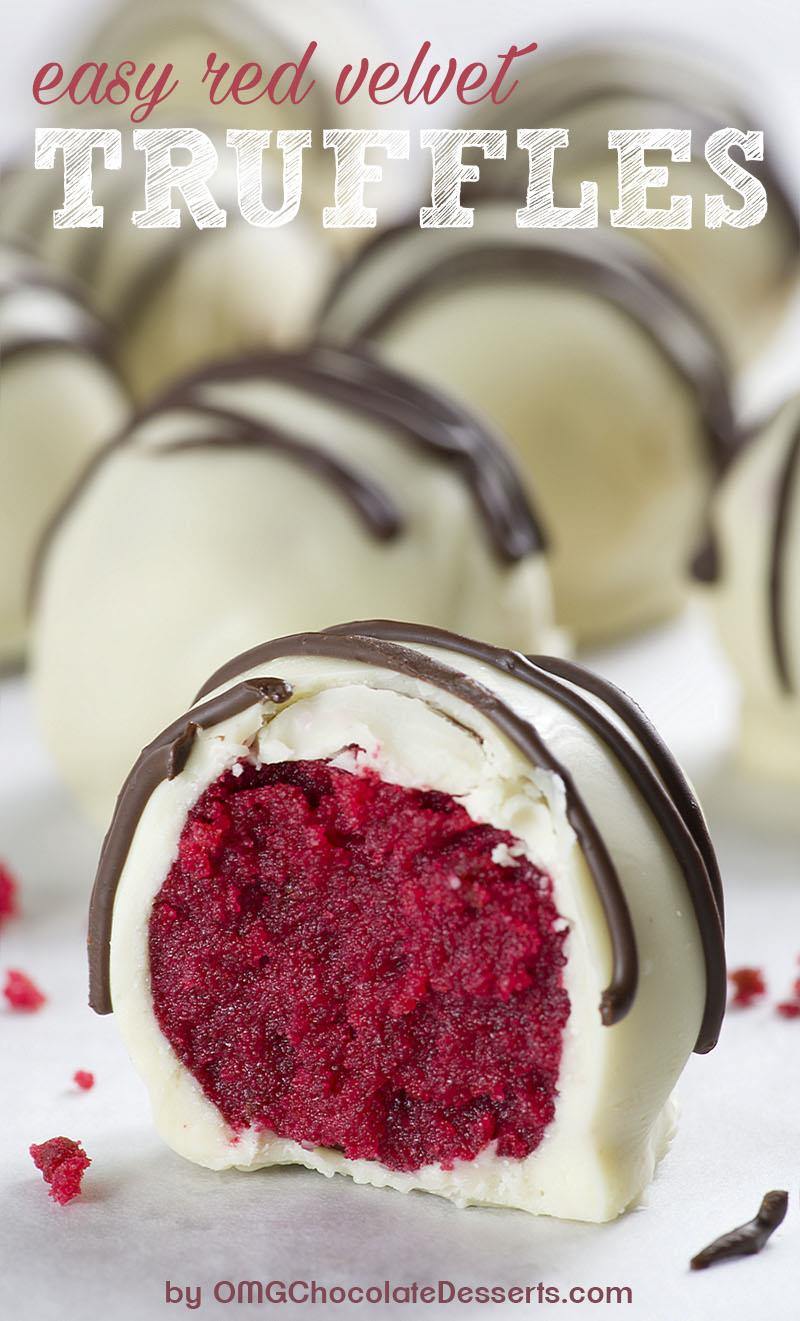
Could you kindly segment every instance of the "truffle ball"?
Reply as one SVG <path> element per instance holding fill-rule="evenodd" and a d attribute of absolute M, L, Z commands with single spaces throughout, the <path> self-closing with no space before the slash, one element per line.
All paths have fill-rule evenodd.
<path fill-rule="evenodd" d="M 0 663 L 14 663 L 22 658 L 26 640 L 25 601 L 35 548 L 46 523 L 91 454 L 107 441 L 127 416 L 129 405 L 112 362 L 112 336 L 86 304 L 80 290 L 19 250 L 0 245 L 0 470 L 2 474 L 3 515 L 0 519 Z"/>
<path fill-rule="evenodd" d="M 399 368 L 447 390 L 495 424 L 512 445 L 539 504 L 551 537 L 557 619 L 582 643 L 603 642 L 671 615 L 685 600 L 688 565 L 714 478 L 735 443 L 724 358 L 713 336 L 682 297 L 666 285 L 641 250 L 609 234 L 537 233 L 515 229 L 502 205 L 477 229 L 422 232 L 414 221 L 378 236 L 339 279 L 321 322 L 321 337 L 333 343 L 359 345 Z"/>
<path fill-rule="evenodd" d="M 779 326 L 800 274 L 800 219 L 797 202 L 783 175 L 776 133 L 765 130 L 764 162 L 744 161 L 739 150 L 732 157 L 766 186 L 769 211 L 759 224 L 746 228 L 708 228 L 705 223 L 705 195 L 719 195 L 735 211 L 743 200 L 712 171 L 705 158 L 706 140 L 719 129 L 764 130 L 764 114 L 742 99 L 741 83 L 714 61 L 641 38 L 628 42 L 573 45 L 534 58 L 521 67 L 521 82 L 509 99 L 497 108 L 481 104 L 475 116 L 481 127 L 506 127 L 509 135 L 506 161 L 481 164 L 481 188 L 485 194 L 520 192 L 523 199 L 527 178 L 527 154 L 516 149 L 517 128 L 567 128 L 570 145 L 555 152 L 555 204 L 578 207 L 582 180 L 598 182 L 600 224 L 608 224 L 611 210 L 619 205 L 617 151 L 609 149 L 608 130 L 689 129 L 693 133 L 691 162 L 670 162 L 663 151 L 645 151 L 648 166 L 669 166 L 669 187 L 649 190 L 648 207 L 669 208 L 671 196 L 690 196 L 693 208 L 691 229 L 644 227 L 624 231 L 664 262 L 674 280 L 707 318 L 737 366 L 755 357 Z"/>
<path fill-rule="evenodd" d="M 708 584 L 708 597 L 721 640 L 740 681 L 742 698 L 739 755 L 744 768 L 762 779 L 800 784 L 800 393 L 788 401 L 752 435 L 722 479 L 712 504 L 710 534 L 695 564 L 696 576 Z"/>
<path fill-rule="evenodd" d="M 270 633 L 327 625 L 344 614 L 410 615 L 474 631 L 526 651 L 542 644 L 552 624 L 549 576 L 540 528 L 505 450 L 477 418 L 441 397 L 360 356 L 316 349 L 308 354 L 238 359 L 189 378 L 138 418 L 118 442 L 103 452 L 55 520 L 41 554 L 35 602 L 34 686 L 42 729 L 63 775 L 96 821 L 106 818 L 123 772 L 149 735 L 225 657 Z"/>

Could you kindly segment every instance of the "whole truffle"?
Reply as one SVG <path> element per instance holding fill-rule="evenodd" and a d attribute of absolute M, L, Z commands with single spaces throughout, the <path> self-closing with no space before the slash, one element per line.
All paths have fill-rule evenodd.
<path fill-rule="evenodd" d="M 25 600 L 35 548 L 45 526 L 84 464 L 126 419 L 129 405 L 112 363 L 113 343 L 107 328 L 88 307 L 79 289 L 20 251 L 3 245 L 0 252 L 0 459 L 3 511 L 0 521 L 0 663 L 15 663 L 23 657 L 26 641 Z"/>
<path fill-rule="evenodd" d="M 19 211 L 17 227 L 54 268 L 69 278 L 79 278 L 95 306 L 114 329 L 120 371 L 137 399 L 148 400 L 177 376 L 217 358 L 250 349 L 285 350 L 305 341 L 334 268 L 334 258 L 318 221 L 302 214 L 282 226 L 263 230 L 247 223 L 238 212 L 236 164 L 232 152 L 219 137 L 214 139 L 220 165 L 210 184 L 215 203 L 228 214 L 225 227 L 200 229 L 184 206 L 179 229 L 134 227 L 131 214 L 144 206 L 142 154 L 128 150 L 121 170 L 107 173 L 96 185 L 97 200 L 104 206 L 103 227 L 56 230 L 53 225 L 54 190 L 64 185 L 47 173 L 18 171 L 10 177 L 6 220 Z M 284 191 L 279 168 L 264 153 L 264 206 L 278 207 Z"/>
<path fill-rule="evenodd" d="M 669 165 L 669 187 L 649 191 L 649 207 L 668 208 L 672 195 L 692 197 L 692 228 L 638 228 L 624 231 L 664 262 L 672 277 L 707 318 L 735 363 L 741 365 L 756 356 L 780 324 L 800 274 L 800 219 L 797 203 L 783 176 L 776 136 L 766 125 L 762 110 L 742 100 L 742 79 L 721 69 L 720 60 L 672 47 L 668 41 L 654 42 L 643 38 L 568 46 L 541 54 L 520 67 L 520 84 L 505 103 L 495 108 L 481 104 L 475 118 L 481 127 L 505 127 L 508 132 L 507 161 L 482 163 L 480 191 L 524 198 L 527 179 L 527 154 L 516 149 L 516 129 L 560 127 L 569 130 L 569 146 L 555 153 L 554 190 L 556 206 L 578 207 L 582 180 L 597 181 L 600 224 L 609 224 L 610 211 L 618 206 L 618 154 L 608 146 L 609 130 L 688 129 L 693 133 L 691 162 L 669 162 L 664 152 L 645 151 L 647 165 Z M 705 222 L 705 195 L 720 195 L 734 211 L 743 204 L 740 196 L 722 182 L 706 162 L 705 147 L 711 134 L 728 127 L 764 131 L 764 162 L 744 161 L 739 150 L 732 155 L 767 188 L 768 211 L 761 223 L 747 228 L 707 228 Z"/>
<path fill-rule="evenodd" d="M 225 363 L 186 380 L 139 417 L 117 443 L 104 451 L 56 519 L 42 549 L 35 602 L 34 690 L 43 731 L 64 777 L 97 821 L 106 818 L 122 773 L 153 729 L 189 698 L 206 673 L 228 655 L 270 633 L 328 624 L 345 613 L 409 614 L 483 634 L 525 651 L 542 644 L 552 624 L 549 576 L 540 529 L 505 450 L 478 419 L 442 397 L 359 356 L 318 349 L 306 355 L 257 356 Z"/>
<path fill-rule="evenodd" d="M 708 585 L 707 595 L 722 643 L 741 683 L 740 761 L 747 771 L 767 780 L 800 784 L 800 393 L 792 398 L 752 435 L 721 481 L 712 505 L 709 536 L 695 564 L 696 575 Z"/>
<path fill-rule="evenodd" d="M 501 205 L 474 230 L 421 231 L 415 221 L 384 233 L 364 249 L 334 289 L 320 327 L 323 340 L 361 346 L 388 362 L 448 391 L 491 421 L 513 446 L 550 532 L 557 618 L 581 643 L 603 642 L 671 615 L 685 601 L 688 566 L 712 485 L 735 443 L 724 360 L 714 338 L 689 305 L 665 283 L 641 250 L 612 235 L 518 231 Z"/>

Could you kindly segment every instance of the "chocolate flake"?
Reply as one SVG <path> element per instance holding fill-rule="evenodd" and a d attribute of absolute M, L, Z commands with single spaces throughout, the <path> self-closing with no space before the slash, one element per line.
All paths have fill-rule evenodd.
<path fill-rule="evenodd" d="M 788 1192 L 781 1190 L 773 1190 L 764 1195 L 757 1214 L 752 1220 L 717 1238 L 692 1258 L 690 1264 L 691 1270 L 701 1270 L 720 1261 L 742 1256 L 752 1255 L 761 1251 L 773 1233 L 784 1220 L 788 1207 Z"/>

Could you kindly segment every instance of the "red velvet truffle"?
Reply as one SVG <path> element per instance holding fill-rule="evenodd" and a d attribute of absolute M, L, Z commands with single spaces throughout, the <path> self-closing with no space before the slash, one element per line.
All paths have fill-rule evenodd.
<path fill-rule="evenodd" d="M 28 1149 L 36 1167 L 41 1171 L 46 1183 L 50 1185 L 49 1190 L 50 1196 L 61 1205 L 65 1205 L 79 1195 L 83 1176 L 91 1162 L 79 1142 L 62 1136 L 50 1139 L 39 1145 L 34 1144 Z"/>
<path fill-rule="evenodd" d="M 149 942 L 154 1009 L 160 1026 L 176 1053 L 235 1130 L 254 1125 L 288 1139 L 339 1149 L 350 1159 L 367 1158 L 402 1171 L 473 1158 L 493 1140 L 500 1155 L 523 1158 L 537 1147 L 554 1115 L 563 1031 L 570 1010 L 562 979 L 565 935 L 547 876 L 514 851 L 514 836 L 476 821 L 448 794 L 400 787 L 371 774 L 355 775 L 320 760 L 256 766 L 244 761 L 209 787 L 192 809 L 181 835 L 178 854 L 151 912 Z"/>

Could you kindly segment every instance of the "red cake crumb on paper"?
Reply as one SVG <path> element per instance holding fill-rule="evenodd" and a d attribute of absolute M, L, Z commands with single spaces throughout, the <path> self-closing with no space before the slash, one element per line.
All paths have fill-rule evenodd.
<path fill-rule="evenodd" d="M 30 1146 L 29 1151 L 35 1165 L 41 1172 L 46 1183 L 50 1184 L 49 1195 L 61 1205 L 65 1205 L 80 1194 L 83 1175 L 91 1162 L 79 1142 L 61 1136 L 50 1139 L 39 1145 L 35 1144 Z"/>
<path fill-rule="evenodd" d="M 734 1006 L 744 1008 L 749 1007 L 766 994 L 767 986 L 763 973 L 760 969 L 747 967 L 743 967 L 729 972 L 728 977 L 734 991 L 731 1002 Z"/>
<path fill-rule="evenodd" d="M 793 982 L 789 998 L 781 1002 L 776 1005 L 776 1010 L 778 1014 L 787 1019 L 791 1019 L 800 1018 L 800 978 L 796 978 Z M 796 961 L 800 964 L 800 955 Z"/>
<path fill-rule="evenodd" d="M 27 1012 L 33 1012 L 39 1010 L 46 1001 L 46 997 L 26 974 L 18 970 L 12 969 L 7 972 L 3 993 L 11 1008 L 16 1011 Z"/>
<path fill-rule="evenodd" d="M 379 1160 L 391 1169 L 410 1171 L 432 1162 L 449 1169 L 495 1142 L 498 1155 L 521 1159 L 536 1148 L 553 1118 L 568 998 L 562 981 L 565 930 L 554 904 L 550 879 L 522 855 L 503 865 L 495 851 L 513 855 L 514 836 L 472 819 L 460 803 L 445 793 L 412 789 L 384 782 L 374 772 L 356 776 L 320 760 L 255 766 L 244 762 L 211 785 L 190 811 L 173 866 L 153 906 L 148 932 L 154 1008 L 160 1027 L 187 1068 L 236 1132 L 255 1124 L 296 1142 L 340 1148 L 348 1158 Z"/>
<path fill-rule="evenodd" d="M 7 867 L 0 861 L 0 928 L 8 919 L 18 915 L 18 883 Z"/>
<path fill-rule="evenodd" d="M 84 1070 L 77 1070 L 73 1076 L 73 1080 L 78 1087 L 82 1090 L 87 1091 L 93 1087 L 95 1082 L 95 1078 L 92 1072 Z"/>

